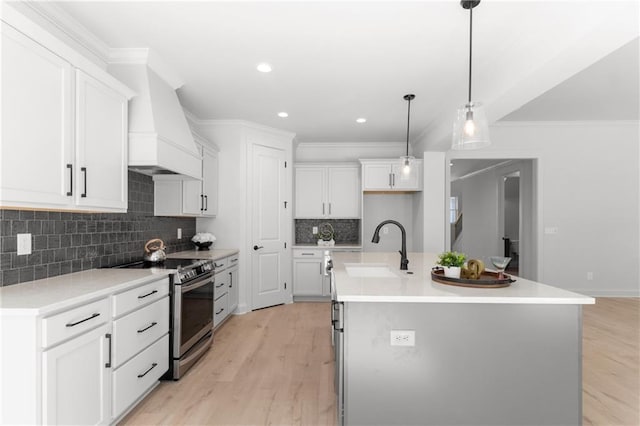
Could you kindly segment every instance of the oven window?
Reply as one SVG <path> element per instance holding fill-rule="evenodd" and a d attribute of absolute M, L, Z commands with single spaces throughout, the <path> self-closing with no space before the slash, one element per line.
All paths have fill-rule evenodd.
<path fill-rule="evenodd" d="M 181 339 L 181 346 L 183 345 L 207 326 L 211 327 L 213 318 L 214 286 L 214 282 L 212 278 L 206 285 L 182 293 L 182 298 Z"/>

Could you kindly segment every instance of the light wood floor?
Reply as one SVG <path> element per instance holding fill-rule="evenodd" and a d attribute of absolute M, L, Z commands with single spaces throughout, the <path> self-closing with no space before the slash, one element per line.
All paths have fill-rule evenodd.
<path fill-rule="evenodd" d="M 335 425 L 335 411 L 333 384 L 333 368 L 328 320 L 330 305 L 326 303 L 298 303 L 261 310 L 232 318 L 216 332 L 214 345 L 207 355 L 178 382 L 164 382 L 121 422 L 127 425 L 185 424 L 198 425 Z M 583 410 L 585 426 L 640 426 L 640 299 L 598 298 L 596 305 L 586 305 L 583 312 Z"/>

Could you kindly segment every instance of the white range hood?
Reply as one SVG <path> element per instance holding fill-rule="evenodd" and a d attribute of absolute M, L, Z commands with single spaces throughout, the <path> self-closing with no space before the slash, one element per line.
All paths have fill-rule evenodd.
<path fill-rule="evenodd" d="M 113 64 L 108 67 L 110 73 L 137 92 L 137 96 L 132 99 L 129 104 L 129 169 L 149 175 L 166 174 L 182 175 L 189 178 L 200 179 L 202 174 L 201 156 L 175 91 L 170 85 L 161 78 L 146 64 Z"/>

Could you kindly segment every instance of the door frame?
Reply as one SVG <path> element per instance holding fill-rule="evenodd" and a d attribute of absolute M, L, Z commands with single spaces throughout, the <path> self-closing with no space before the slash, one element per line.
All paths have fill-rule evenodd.
<path fill-rule="evenodd" d="M 541 175 L 543 168 L 543 159 L 539 153 L 532 151 L 479 150 L 475 151 L 458 151 L 450 150 L 445 153 L 445 207 L 448 208 L 448 204 L 451 194 L 451 177 L 449 164 L 451 160 L 458 159 L 493 159 L 516 160 L 532 160 L 532 188 L 534 208 L 533 215 L 533 222 L 532 239 L 533 249 L 531 254 L 534 274 L 531 278 L 536 281 L 543 281 L 543 245 L 544 239 L 542 234 L 543 230 L 543 199 L 542 195 L 543 187 L 543 180 Z M 445 215 L 445 247 L 451 247 L 451 234 L 450 225 L 448 222 L 448 215 Z"/>
<path fill-rule="evenodd" d="M 247 167 L 246 180 L 246 199 L 247 213 L 245 218 L 246 234 L 244 239 L 246 253 L 250 253 L 247 260 L 246 272 L 248 280 L 244 281 L 250 284 L 245 287 L 245 299 L 248 303 L 248 311 L 255 309 L 255 303 L 253 299 L 253 281 L 252 277 L 255 252 L 253 248 L 253 237 L 254 233 L 253 218 L 254 214 L 252 201 L 254 196 L 253 183 L 254 172 L 253 155 L 255 145 L 284 150 L 287 165 L 285 173 L 285 197 L 288 201 L 285 220 L 288 224 L 283 229 L 287 246 L 283 254 L 282 259 L 284 265 L 283 276 L 287 283 L 287 290 L 288 294 L 285 303 L 293 303 L 292 282 L 293 273 L 292 254 L 292 248 L 293 194 L 292 189 L 293 171 L 292 150 L 293 134 L 275 131 L 270 132 L 265 129 L 258 129 L 246 128 L 246 161 Z"/>

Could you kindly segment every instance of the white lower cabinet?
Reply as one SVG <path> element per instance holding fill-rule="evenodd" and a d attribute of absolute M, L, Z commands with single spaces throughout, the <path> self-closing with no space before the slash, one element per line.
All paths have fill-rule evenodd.
<path fill-rule="evenodd" d="M 297 249 L 293 251 L 293 264 L 294 268 L 293 283 L 293 295 L 295 298 L 306 297 L 324 297 L 329 295 L 328 290 L 328 285 L 326 285 L 326 278 L 324 274 L 324 249 Z"/>
<path fill-rule="evenodd" d="M 101 298 L 89 298 L 84 304 L 80 301 L 70 308 L 44 313 L 6 314 L 0 310 L 0 332 L 2 336 L 0 351 L 0 424 L 39 424 L 90 425 L 115 423 L 145 395 L 168 369 L 169 294 L 169 281 L 166 277 L 132 285 L 113 293 L 104 292 Z"/>
<path fill-rule="evenodd" d="M 42 423 L 47 424 L 81 424 L 86 425 L 109 424 L 111 417 L 111 370 L 109 366 L 109 343 L 111 324 L 107 324 L 43 352 L 42 357 L 42 403 Z"/>
<path fill-rule="evenodd" d="M 239 255 L 237 254 L 220 259 L 214 261 L 215 267 L 214 302 L 213 322 L 215 328 L 222 324 L 237 308 L 239 301 Z"/>

